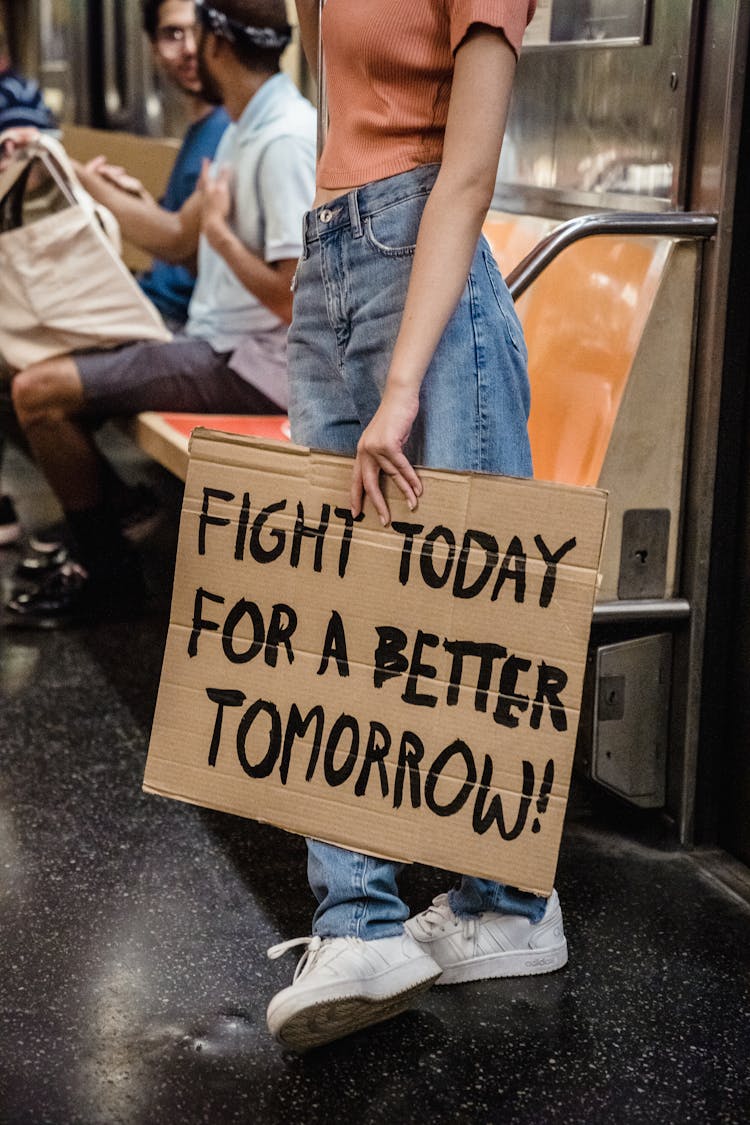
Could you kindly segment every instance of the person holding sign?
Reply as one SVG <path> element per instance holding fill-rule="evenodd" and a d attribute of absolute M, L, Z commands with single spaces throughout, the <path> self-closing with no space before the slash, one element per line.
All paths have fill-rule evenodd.
<path fill-rule="evenodd" d="M 529 395 L 525 345 L 513 303 L 480 230 L 491 201 L 516 60 L 536 0 L 414 0 L 331 1 L 323 10 L 321 30 L 317 0 L 296 0 L 305 51 L 315 70 L 320 30 L 328 85 L 330 130 L 318 165 L 316 203 L 305 219 L 305 244 L 293 286 L 296 290 L 289 343 L 290 423 L 295 442 L 355 456 L 351 493 L 352 514 L 359 516 L 366 496 L 385 526 L 391 517 L 381 486 L 382 475 L 391 477 L 413 511 L 423 490 L 415 465 L 526 476 L 532 472 L 527 426 Z M 567 963 L 567 949 L 557 893 L 546 899 L 486 880 L 468 877 L 411 922 L 397 889 L 398 864 L 310 840 L 308 874 L 318 904 L 311 937 L 285 942 L 268 951 L 275 958 L 293 946 L 306 946 L 293 983 L 270 1000 L 268 1028 L 284 1044 L 302 1051 L 397 1014 L 431 984 L 548 972 Z"/>

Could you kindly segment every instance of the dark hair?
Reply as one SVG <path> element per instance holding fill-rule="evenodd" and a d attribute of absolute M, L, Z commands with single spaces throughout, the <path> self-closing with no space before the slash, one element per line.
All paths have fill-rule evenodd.
<path fill-rule="evenodd" d="M 262 28 L 284 29 L 288 27 L 285 0 L 208 0 L 210 6 L 223 13 L 231 20 L 240 25 Z M 279 68 L 282 49 L 262 49 L 239 36 L 230 45 L 237 59 L 250 70 L 275 73 Z"/>
<path fill-rule="evenodd" d="M 153 42 L 155 40 L 159 22 L 159 10 L 164 0 L 142 0 L 142 23 L 144 31 Z"/>

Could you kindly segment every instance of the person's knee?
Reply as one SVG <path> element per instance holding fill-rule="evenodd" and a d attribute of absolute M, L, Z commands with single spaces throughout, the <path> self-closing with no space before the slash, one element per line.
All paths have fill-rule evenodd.
<path fill-rule="evenodd" d="M 11 385 L 11 393 L 14 409 L 19 423 L 25 431 L 35 425 L 53 422 L 67 416 L 78 408 L 81 402 L 80 379 L 74 362 L 66 357 L 34 365 L 16 374 Z"/>

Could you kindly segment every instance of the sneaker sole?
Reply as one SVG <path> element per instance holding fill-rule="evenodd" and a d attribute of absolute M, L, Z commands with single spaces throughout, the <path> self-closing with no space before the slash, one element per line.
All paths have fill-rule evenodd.
<path fill-rule="evenodd" d="M 440 974 L 433 974 L 427 978 L 394 995 L 382 998 L 359 996 L 342 997 L 313 1004 L 290 1016 L 275 1033 L 275 1037 L 280 1044 L 299 1053 L 324 1045 L 400 1014 L 412 1006 L 412 1001 L 419 995 L 429 989 L 438 978 Z"/>
<path fill-rule="evenodd" d="M 436 982 L 437 986 L 442 986 L 487 979 L 539 975 L 556 971 L 564 967 L 568 960 L 567 941 L 562 945 L 537 951 L 531 950 L 514 950 L 503 953 L 496 953 L 458 963 L 446 968 Z"/>

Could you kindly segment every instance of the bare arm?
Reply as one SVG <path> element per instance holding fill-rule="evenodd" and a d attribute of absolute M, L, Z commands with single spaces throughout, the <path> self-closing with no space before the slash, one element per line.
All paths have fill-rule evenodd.
<path fill-rule="evenodd" d="M 143 200 L 148 200 L 155 202 L 153 197 L 139 180 L 131 175 L 121 166 L 109 164 L 104 156 L 99 156 L 88 162 L 85 167 L 87 171 L 98 173 L 116 187 Z"/>
<path fill-rule="evenodd" d="M 317 77 L 318 59 L 318 35 L 319 5 L 318 0 L 296 0 L 296 6 L 302 44 L 312 75 Z"/>
<path fill-rule="evenodd" d="M 76 172 L 83 186 L 92 197 L 112 211 L 119 223 L 124 237 L 147 252 L 164 260 L 177 263 L 190 261 L 197 251 L 200 228 L 201 204 L 199 192 L 194 192 L 177 212 L 171 212 L 159 206 L 151 196 L 139 196 L 118 186 L 91 165 L 86 166 L 76 165 Z"/>
<path fill-rule="evenodd" d="M 292 316 L 292 301 L 291 284 L 297 262 L 290 259 L 269 263 L 246 247 L 230 227 L 228 220 L 231 210 L 230 169 L 226 166 L 219 169 L 215 176 L 210 176 L 210 161 L 204 160 L 199 185 L 202 203 L 202 232 L 213 248 L 227 263 L 241 283 L 267 307 L 285 322 L 290 324 Z"/>
<path fill-rule="evenodd" d="M 418 411 L 420 386 L 440 338 L 463 292 L 482 226 L 492 198 L 515 67 L 515 54 L 498 31 L 480 25 L 473 27 L 457 51 L 441 169 L 423 213 L 406 302 L 381 405 L 359 441 L 352 482 L 352 511 L 359 514 L 365 493 L 370 496 L 383 523 L 390 517 L 379 483 L 380 471 L 393 478 L 413 509 L 422 490 L 418 476 L 402 452 Z"/>

